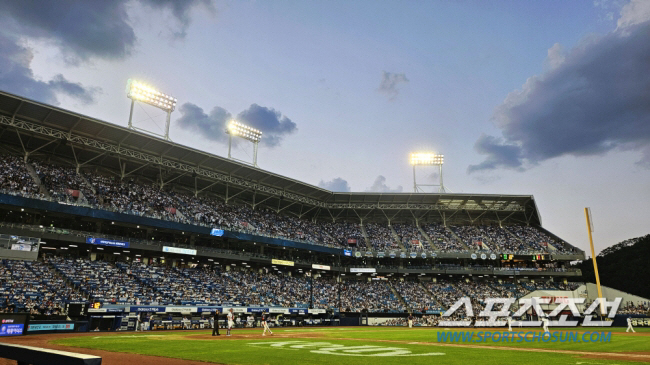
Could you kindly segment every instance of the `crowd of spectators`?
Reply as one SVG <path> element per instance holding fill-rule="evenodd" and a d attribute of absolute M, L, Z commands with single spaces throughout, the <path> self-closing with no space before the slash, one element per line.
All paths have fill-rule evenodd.
<path fill-rule="evenodd" d="M 431 247 L 416 225 L 410 224 L 399 223 L 391 225 L 400 239 L 404 248 L 410 251 L 417 251 L 425 249 L 430 251 Z"/>
<path fill-rule="evenodd" d="M 29 160 L 45 189 L 52 199 L 74 204 L 83 204 L 114 211 L 172 221 L 247 232 L 267 236 L 336 247 L 354 247 L 379 251 L 398 249 L 400 242 L 408 250 L 434 249 L 449 252 L 456 252 L 500 250 L 506 252 L 520 252 L 528 250 L 547 253 L 547 249 L 562 252 L 571 252 L 569 248 L 536 228 L 524 226 L 511 226 L 506 229 L 492 226 L 455 225 L 447 227 L 440 224 L 427 224 L 423 228 L 431 240 L 432 248 L 414 224 L 395 224 L 395 235 L 390 227 L 384 223 L 368 222 L 362 227 L 358 223 L 340 220 L 336 222 L 317 222 L 279 213 L 265 208 L 254 209 L 247 205 L 240 205 L 205 196 L 196 196 L 176 191 L 170 186 L 161 187 L 158 183 L 138 181 L 134 178 L 120 179 L 115 176 L 106 176 L 99 172 L 77 172 L 75 168 L 34 160 Z M 0 158 L 5 171 L 0 178 L 0 188 L 7 192 L 38 198 L 39 187 L 31 177 L 22 158 L 3 154 Z M 367 233 L 367 243 L 362 231 Z"/>
<path fill-rule="evenodd" d="M 0 168 L 2 172 L 0 175 L 0 190 L 29 197 L 40 197 L 39 188 L 32 177 L 29 174 L 22 159 L 22 158 L 10 155 L 0 155 Z"/>
<path fill-rule="evenodd" d="M 440 224 L 435 223 L 433 224 L 429 224 L 424 227 L 423 228 L 431 240 L 436 249 L 443 251 L 452 252 L 468 252 L 467 248 L 457 239 L 451 233 L 446 227 Z"/>
<path fill-rule="evenodd" d="M 393 234 L 390 228 L 386 224 L 374 223 L 369 223 L 364 225 L 365 230 L 370 242 L 370 246 L 377 251 L 385 251 L 399 249 L 399 245 L 396 241 L 396 238 Z"/>
<path fill-rule="evenodd" d="M 249 306 L 292 307 L 305 308 L 312 304 L 313 308 L 334 309 L 356 312 L 400 312 L 408 310 L 420 313 L 446 310 L 462 297 L 469 297 L 476 313 L 484 308 L 484 298 L 519 298 L 534 290 L 570 290 L 578 287 L 580 283 L 567 284 L 541 281 L 500 282 L 496 280 L 449 280 L 439 279 L 435 281 L 403 280 L 371 280 L 356 278 L 338 281 L 334 278 L 304 275 L 274 268 L 253 269 L 249 267 L 224 267 L 216 265 L 197 267 L 175 267 L 137 262 L 109 262 L 78 258 L 74 259 L 48 255 L 41 261 L 28 262 L 12 260 L 0 260 L 0 311 L 28 310 L 35 314 L 61 314 L 67 301 L 77 301 L 124 305 L 199 305 L 222 304 Z M 628 311 L 643 311 L 645 306 L 628 306 Z"/>
<path fill-rule="evenodd" d="M 404 311 L 404 306 L 396 295 L 392 291 L 389 282 L 384 280 L 374 280 L 370 281 L 360 280 L 349 280 L 341 284 L 341 302 L 343 310 L 347 311 L 356 312 L 366 311 L 370 312 L 389 311 Z"/>
<path fill-rule="evenodd" d="M 507 227 L 512 233 L 527 244 L 532 251 L 541 252 L 551 252 L 553 249 L 562 253 L 571 253 L 575 251 L 571 248 L 566 247 L 563 243 L 559 242 L 535 227 L 513 225 Z"/>
<path fill-rule="evenodd" d="M 623 305 L 618 309 L 617 314 L 622 314 L 626 315 L 630 314 L 641 315 L 650 315 L 650 302 L 646 302 L 635 304 L 630 302 Z"/>
<path fill-rule="evenodd" d="M 83 297 L 66 285 L 65 280 L 57 276 L 48 269 L 47 265 L 41 262 L 32 262 L 2 259 L 0 263 L 0 312 L 26 312 L 37 315 L 58 315 L 63 313 L 67 301 L 78 301 Z"/>
<path fill-rule="evenodd" d="M 516 238 L 504 228 L 497 226 L 492 225 L 490 226 L 485 226 L 484 230 L 487 237 L 489 237 L 496 247 L 499 252 L 517 254 L 524 253 L 527 251 L 526 246 L 523 241 Z"/>
<path fill-rule="evenodd" d="M 406 280 L 402 281 L 394 280 L 392 284 L 409 308 L 425 313 L 428 310 L 441 310 L 442 308 L 431 294 L 423 286 L 418 280 Z"/>
<path fill-rule="evenodd" d="M 43 162 L 35 161 L 31 161 L 32 165 L 41 182 L 52 198 L 58 201 L 63 201 L 71 203 L 87 204 L 96 205 L 98 201 L 94 193 L 90 188 L 81 175 L 77 173 L 75 168 L 71 167 L 54 165 Z"/>

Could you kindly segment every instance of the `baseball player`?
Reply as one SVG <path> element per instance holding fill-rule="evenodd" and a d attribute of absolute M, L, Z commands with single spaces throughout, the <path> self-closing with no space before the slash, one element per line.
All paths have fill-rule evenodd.
<path fill-rule="evenodd" d="M 508 331 L 511 332 L 512 332 L 512 317 L 508 316 L 507 319 Z"/>
<path fill-rule="evenodd" d="M 213 327 L 212 336 L 220 336 L 219 331 L 219 309 L 216 309 L 216 310 L 212 318 L 211 319 L 212 325 Z"/>
<path fill-rule="evenodd" d="M 135 330 L 137 333 L 139 326 L 140 328 L 141 320 L 141 313 L 138 313 L 136 317 L 136 321 Z"/>
<path fill-rule="evenodd" d="M 234 315 L 232 307 L 231 309 L 230 307 L 229 312 L 227 315 L 227 336 L 231 336 L 231 329 L 233 328 L 234 324 Z"/>
<path fill-rule="evenodd" d="M 264 329 L 263 332 L 263 336 L 265 336 L 267 331 L 271 334 L 269 335 L 273 335 L 273 333 L 270 329 L 267 322 L 267 316 L 266 312 L 264 312 L 262 313 L 261 322 Z"/>
<path fill-rule="evenodd" d="M 627 326 L 626 333 L 630 331 L 632 331 L 632 333 L 635 333 L 635 331 L 632 325 L 632 321 L 630 317 L 628 317 L 627 320 Z"/>
<path fill-rule="evenodd" d="M 412 313 L 409 313 L 408 320 L 408 327 L 411 328 L 412 328 L 413 324 L 413 317 Z"/>
<path fill-rule="evenodd" d="M 542 326 L 545 333 L 548 332 L 550 332 L 548 326 L 549 322 L 548 317 L 542 317 Z"/>

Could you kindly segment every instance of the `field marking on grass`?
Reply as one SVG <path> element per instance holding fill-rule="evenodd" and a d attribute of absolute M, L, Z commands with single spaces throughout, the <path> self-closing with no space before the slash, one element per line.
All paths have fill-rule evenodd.
<path fill-rule="evenodd" d="M 354 329 L 348 328 L 336 328 L 334 329 L 295 329 L 283 330 L 280 332 L 313 332 L 332 331 L 349 331 Z M 361 331 L 364 332 L 368 332 L 366 331 Z"/>
<path fill-rule="evenodd" d="M 371 345 L 355 346 L 349 346 L 338 344 L 334 344 L 330 342 L 316 342 L 293 340 L 295 341 L 281 341 L 248 343 L 249 347 L 270 348 L 293 350 L 308 349 L 311 353 L 344 356 L 384 357 L 401 357 L 424 356 L 436 356 L 445 355 L 445 353 L 430 353 L 414 354 L 408 349 L 397 347 L 388 347 Z"/>
<path fill-rule="evenodd" d="M 136 338 L 155 337 L 169 337 L 169 335 L 122 335 L 118 336 L 96 336 L 91 338 L 95 339 L 99 339 L 116 338 Z"/>
<path fill-rule="evenodd" d="M 574 355 L 613 357 L 618 357 L 623 358 L 628 357 L 641 359 L 650 362 L 650 354 L 621 353 L 611 352 L 604 352 L 592 351 L 594 352 L 583 351 L 536 348 L 518 347 L 496 346 L 480 345 L 458 344 L 431 342 L 403 341 L 397 340 L 368 339 L 363 339 L 364 341 L 373 342 L 381 342 L 405 344 L 438 346 L 459 347 L 478 349 L 486 349 L 501 350 L 516 351 L 533 352 L 556 353 L 560 353 Z M 358 341 L 360 339 L 350 338 L 327 338 L 333 340 L 345 340 L 347 341 L 354 340 Z"/>

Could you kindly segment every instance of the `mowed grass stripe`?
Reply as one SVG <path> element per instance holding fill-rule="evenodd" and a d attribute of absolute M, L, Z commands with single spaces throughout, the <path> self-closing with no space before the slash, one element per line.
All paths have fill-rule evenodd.
<path fill-rule="evenodd" d="M 612 334 L 611 344 L 524 343 L 520 344 L 494 343 L 458 345 L 437 344 L 437 329 L 361 328 L 338 328 L 308 329 L 300 333 L 293 329 L 278 329 L 274 331 L 278 336 L 261 337 L 258 329 L 234 331 L 234 337 L 211 341 L 206 336 L 209 332 L 151 332 L 139 334 L 129 333 L 100 334 L 92 337 L 80 337 L 57 340 L 56 344 L 109 351 L 168 357 L 199 361 L 232 364 L 276 364 L 280 365 L 303 364 L 366 364 L 370 362 L 374 365 L 403 363 L 414 364 L 429 364 L 434 361 L 439 364 L 463 364 L 474 363 L 502 365 L 509 362 L 560 364 L 575 364 L 581 359 L 586 365 L 590 362 L 581 355 L 590 354 L 601 357 L 606 352 L 614 353 L 607 359 L 598 359 L 599 364 L 627 364 L 625 357 L 615 354 L 622 352 L 646 351 L 650 346 L 650 336 L 629 336 Z M 276 348 L 250 344 L 283 341 L 304 341 L 308 343 L 324 342 L 348 346 L 383 346 L 409 350 L 413 354 L 444 352 L 445 356 L 402 357 L 396 356 L 381 357 L 349 356 L 313 353 L 319 348 L 294 349 Z M 641 357 L 636 360 L 650 361 L 650 355 L 648 359 Z M 204 338 L 199 340 L 193 337 Z"/>

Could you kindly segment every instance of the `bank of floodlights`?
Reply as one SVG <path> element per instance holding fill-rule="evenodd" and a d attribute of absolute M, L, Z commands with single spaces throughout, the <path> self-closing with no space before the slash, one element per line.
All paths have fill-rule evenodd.
<path fill-rule="evenodd" d="M 162 137 L 166 140 L 169 140 L 169 131 L 171 115 L 175 108 L 177 103 L 177 99 L 170 95 L 162 92 L 149 85 L 137 80 L 129 79 L 127 82 L 127 97 L 132 100 L 129 118 L 128 127 L 130 129 L 135 129 L 158 135 Z M 160 135 L 154 132 L 145 130 L 137 127 L 134 127 L 132 123 L 133 111 L 135 102 L 141 102 L 153 106 L 166 112 L 166 123 L 164 135 Z"/>
<path fill-rule="evenodd" d="M 446 190 L 443 184 L 442 166 L 444 162 L 444 155 L 427 152 L 410 153 L 410 163 L 413 167 L 413 182 L 414 192 L 426 192 L 424 187 L 437 187 L 439 193 L 445 193 Z M 439 170 L 439 184 L 418 184 L 416 178 L 416 166 L 438 166 Z"/>
<path fill-rule="evenodd" d="M 252 166 L 258 167 L 257 162 L 257 157 L 258 145 L 261 139 L 262 133 L 261 131 L 252 127 L 248 126 L 233 120 L 228 123 L 227 127 L 226 132 L 229 136 L 228 158 L 238 160 L 233 158 L 231 154 L 232 144 L 232 137 L 238 137 L 247 140 L 253 143 L 254 149 Z M 248 163 L 248 162 L 239 160 L 239 161 Z"/>
<path fill-rule="evenodd" d="M 444 161 L 444 155 L 440 155 L 432 153 L 411 153 L 410 159 L 411 165 L 442 165 Z"/>

